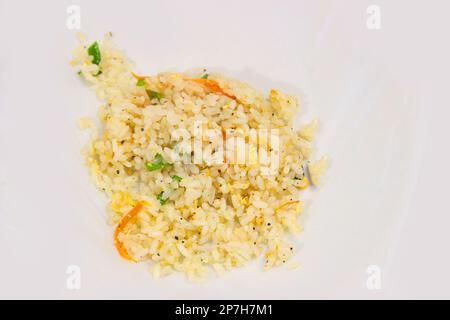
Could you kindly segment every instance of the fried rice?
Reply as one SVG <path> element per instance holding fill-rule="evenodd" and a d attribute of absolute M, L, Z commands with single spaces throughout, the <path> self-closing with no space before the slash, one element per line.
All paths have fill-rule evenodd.
<path fill-rule="evenodd" d="M 114 227 L 114 243 L 120 255 L 130 261 L 141 262 L 148 261 L 155 276 L 162 276 L 175 271 L 182 271 L 191 279 L 206 279 L 214 269 L 219 275 L 232 268 L 246 265 L 258 257 L 263 257 L 263 269 L 286 264 L 295 251 L 293 245 L 287 239 L 290 234 L 297 234 L 302 230 L 297 220 L 302 210 L 301 191 L 317 183 L 326 165 L 326 157 L 314 162 L 312 142 L 317 126 L 317 119 L 295 131 L 292 124 L 298 108 L 297 98 L 274 89 L 266 96 L 243 82 L 205 70 L 197 70 L 185 73 L 165 72 L 153 76 L 137 75 L 120 50 L 114 47 L 109 33 L 103 40 L 89 44 L 83 36 L 79 36 L 79 45 L 74 49 L 71 64 L 76 67 L 81 78 L 93 89 L 102 102 L 97 113 L 99 126 L 89 118 L 80 118 L 79 127 L 91 131 L 91 139 L 83 149 L 86 164 L 94 183 L 108 198 L 109 223 Z M 237 147 L 244 153 L 239 162 Z"/>

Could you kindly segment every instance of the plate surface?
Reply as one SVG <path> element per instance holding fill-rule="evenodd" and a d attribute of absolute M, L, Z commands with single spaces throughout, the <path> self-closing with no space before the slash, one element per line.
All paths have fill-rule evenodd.
<path fill-rule="evenodd" d="M 281 268 L 263 272 L 258 262 L 202 284 L 189 283 L 179 274 L 160 279 L 151 278 L 146 264 L 136 266 L 120 259 L 113 246 L 112 229 L 105 221 L 105 199 L 92 185 L 82 162 L 80 151 L 87 137 L 77 129 L 76 120 L 82 116 L 94 116 L 100 103 L 68 64 L 75 41 L 75 31 L 67 27 L 69 1 L 43 3 L 2 0 L 0 4 L 0 36 L 2 43 L 0 62 L 0 248 L 2 255 L 0 270 L 0 298 L 111 298 L 174 299 L 214 298 L 257 299 L 330 298 L 449 297 L 448 257 L 442 251 L 449 237 L 444 227 L 450 222 L 444 192 L 450 177 L 448 170 L 449 153 L 443 137 L 449 136 L 448 121 L 450 114 L 437 94 L 444 82 L 448 63 L 441 63 L 448 54 L 448 46 L 431 40 L 432 36 L 444 32 L 445 4 L 410 5 L 408 1 L 379 1 L 382 29 L 372 30 L 367 27 L 367 8 L 373 3 L 366 1 L 276 1 L 126 1 L 127 6 L 110 1 L 75 1 L 81 12 L 81 30 L 93 40 L 112 30 L 114 41 L 134 63 L 137 72 L 145 73 L 206 67 L 237 77 L 262 90 L 277 88 L 299 95 L 301 104 L 298 122 L 305 122 L 316 116 L 320 117 L 321 126 L 316 140 L 317 155 L 326 154 L 332 159 L 323 186 L 305 195 L 307 206 L 301 220 L 305 230 L 300 236 L 295 257 L 302 267 L 293 271 Z M 73 271 L 81 274 L 80 289 L 70 290 Z M 379 271 L 382 287 L 370 291 Z M 423 14 L 423 7 L 433 8 Z"/>

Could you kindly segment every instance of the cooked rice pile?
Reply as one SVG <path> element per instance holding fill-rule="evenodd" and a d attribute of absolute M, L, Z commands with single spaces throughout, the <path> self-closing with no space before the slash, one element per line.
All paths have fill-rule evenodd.
<path fill-rule="evenodd" d="M 315 163 L 309 161 L 312 154 L 311 140 L 317 125 L 316 120 L 297 131 L 292 130 L 292 123 L 297 107 L 297 98 L 272 89 L 267 98 L 246 84 L 217 74 L 200 74 L 162 73 L 155 76 L 142 77 L 135 75 L 120 51 L 113 47 L 108 34 L 95 48 L 101 55 L 101 61 L 95 61 L 95 51 L 80 37 L 80 45 L 74 51 L 74 60 L 70 63 L 80 69 L 79 73 L 105 103 L 98 109 L 98 117 L 101 123 L 98 130 L 87 117 L 79 121 L 80 127 L 92 129 L 92 139 L 84 150 L 87 165 L 97 187 L 105 193 L 109 200 L 110 223 L 116 226 L 115 244 L 122 257 L 135 261 L 151 260 L 152 270 L 155 276 L 165 275 L 175 270 L 185 272 L 190 279 L 203 279 L 208 277 L 210 266 L 220 274 L 231 268 L 246 265 L 256 257 L 264 255 L 264 269 L 285 264 L 295 250 L 286 240 L 288 234 L 297 234 L 302 230 L 297 221 L 302 207 L 298 199 L 299 191 L 309 187 L 309 181 L 316 185 L 327 161 L 324 157 Z M 233 164 L 229 158 L 222 164 L 201 163 L 184 165 L 176 155 L 190 156 L 193 139 L 182 141 L 173 133 L 178 129 L 185 129 L 194 136 L 194 124 L 205 129 L 214 129 L 227 134 L 218 139 L 203 138 L 202 151 L 221 149 L 225 141 L 252 129 L 279 129 L 279 166 L 274 175 L 262 174 L 262 165 L 254 158 L 254 150 L 270 152 L 271 140 L 263 143 L 253 136 L 244 135 L 248 152 L 246 164 Z"/>

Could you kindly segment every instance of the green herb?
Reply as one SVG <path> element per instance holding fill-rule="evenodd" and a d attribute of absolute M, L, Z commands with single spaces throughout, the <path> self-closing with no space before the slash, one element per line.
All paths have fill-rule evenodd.
<path fill-rule="evenodd" d="M 146 166 L 147 170 L 152 171 L 162 169 L 167 166 L 172 164 L 165 161 L 162 156 L 161 154 L 156 154 L 155 157 L 152 162 L 146 162 Z"/>
<path fill-rule="evenodd" d="M 82 75 L 82 71 L 80 69 L 77 73 L 78 75 Z"/>
<path fill-rule="evenodd" d="M 101 60 L 101 55 L 99 47 L 97 42 L 95 41 L 88 49 L 87 51 L 89 55 L 93 57 L 92 63 L 98 65 L 100 65 L 99 64 Z"/>
<path fill-rule="evenodd" d="M 171 179 L 177 182 L 181 182 L 182 178 L 181 177 L 177 175 L 174 175 L 170 178 L 173 178 Z"/>
<path fill-rule="evenodd" d="M 168 197 L 165 193 L 164 195 L 164 191 L 161 192 L 161 193 L 157 195 L 157 200 L 159 200 L 160 204 L 163 205 L 167 202 L 168 198 Z"/>
<path fill-rule="evenodd" d="M 164 99 L 164 95 L 162 93 L 150 90 L 146 90 L 147 93 L 150 99 L 157 98 L 159 102 L 163 97 Z"/>
<path fill-rule="evenodd" d="M 145 85 L 145 81 L 142 79 L 138 79 L 140 80 L 137 80 L 136 86 L 141 87 Z"/>
<path fill-rule="evenodd" d="M 165 164 L 163 157 L 160 155 L 162 154 L 156 154 L 155 157 L 151 163 L 149 162 L 146 163 L 146 167 L 149 171 L 153 171 L 161 169 L 164 167 L 164 162 Z"/>
<path fill-rule="evenodd" d="M 208 75 L 209 76 L 206 72 L 201 78 L 202 79 L 208 79 Z"/>
<path fill-rule="evenodd" d="M 102 71 L 100 70 L 95 74 L 92 76 L 98 76 L 103 73 L 102 72 Z"/>

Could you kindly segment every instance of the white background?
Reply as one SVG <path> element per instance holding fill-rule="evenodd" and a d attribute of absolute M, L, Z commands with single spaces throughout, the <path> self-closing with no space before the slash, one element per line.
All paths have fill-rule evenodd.
<path fill-rule="evenodd" d="M 450 113 L 448 97 L 450 47 L 448 42 L 450 4 L 446 1 L 169 1 L 24 1 L 0 0 L 0 298 L 140 298 L 144 299 L 183 298 L 267 298 L 450 298 L 449 211 L 450 154 L 448 145 Z M 81 30 L 95 40 L 108 31 L 113 31 L 115 43 L 135 62 L 136 71 L 144 73 L 200 67 L 216 68 L 227 74 L 239 77 L 264 91 L 274 86 L 301 96 L 300 123 L 319 115 L 322 124 L 317 139 L 318 154 L 328 153 L 332 161 L 324 185 L 305 195 L 307 206 L 301 221 L 305 229 L 298 242 L 295 259 L 301 262 L 301 268 L 290 272 L 283 268 L 262 273 L 259 262 L 203 284 L 188 283 L 181 274 L 155 280 L 147 273 L 148 265 L 132 265 L 120 259 L 112 246 L 112 229 L 105 222 L 104 198 L 92 187 L 81 159 L 80 150 L 86 138 L 75 126 L 77 117 L 94 114 L 99 103 L 68 63 L 75 40 L 74 31 L 66 28 L 67 6 L 74 4 L 81 8 Z M 381 10 L 381 30 L 369 30 L 366 25 L 368 5 L 377 4 Z M 81 290 L 68 290 L 66 268 L 76 264 L 81 270 Z M 371 265 L 380 266 L 381 290 L 368 290 L 366 269 Z"/>

